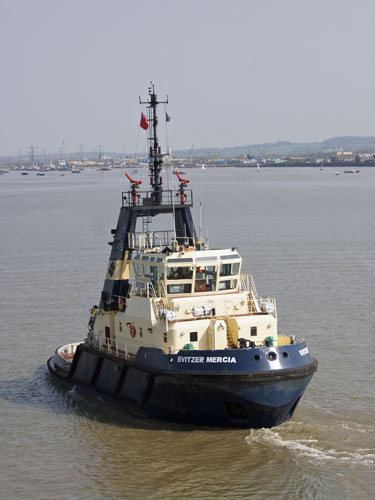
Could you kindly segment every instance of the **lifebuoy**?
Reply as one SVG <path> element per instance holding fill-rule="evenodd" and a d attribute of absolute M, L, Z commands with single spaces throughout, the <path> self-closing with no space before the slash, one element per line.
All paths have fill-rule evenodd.
<path fill-rule="evenodd" d="M 136 329 L 134 325 L 133 324 L 130 328 L 130 335 L 133 339 L 136 335 Z"/>

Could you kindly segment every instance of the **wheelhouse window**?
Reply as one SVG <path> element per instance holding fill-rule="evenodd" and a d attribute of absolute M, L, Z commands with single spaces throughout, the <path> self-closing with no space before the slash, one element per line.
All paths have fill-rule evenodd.
<path fill-rule="evenodd" d="M 191 266 L 181 266 L 179 267 L 168 267 L 167 270 L 167 280 L 179 280 L 192 279 L 193 273 L 193 267 Z"/>
<path fill-rule="evenodd" d="M 158 266 L 155 266 L 151 265 L 150 267 L 150 271 L 149 276 L 154 283 L 155 280 L 155 283 L 158 278 L 159 280 L 159 270 Z"/>
<path fill-rule="evenodd" d="M 142 267 L 140 263 L 136 262 L 134 264 L 133 262 L 134 268 L 134 269 L 136 276 L 141 276 L 142 274 Z"/>
<path fill-rule="evenodd" d="M 192 286 L 189 282 L 184 284 L 173 284 L 167 285 L 167 293 L 170 294 L 178 294 L 191 293 Z"/>
<path fill-rule="evenodd" d="M 226 290 L 235 289 L 237 286 L 237 280 L 233 279 L 229 280 L 224 280 L 219 282 L 219 290 Z"/>
<path fill-rule="evenodd" d="M 150 275 L 150 265 L 148 264 L 143 264 L 143 269 L 144 275 L 145 277 L 149 277 Z"/>
<path fill-rule="evenodd" d="M 198 292 L 215 291 L 216 289 L 217 266 L 213 265 L 209 265 L 205 266 L 199 266 L 196 268 L 195 281 L 195 291 Z"/>
<path fill-rule="evenodd" d="M 239 271 L 240 263 L 238 262 L 234 262 L 232 263 L 221 263 L 220 270 L 220 276 L 230 276 L 237 275 Z"/>

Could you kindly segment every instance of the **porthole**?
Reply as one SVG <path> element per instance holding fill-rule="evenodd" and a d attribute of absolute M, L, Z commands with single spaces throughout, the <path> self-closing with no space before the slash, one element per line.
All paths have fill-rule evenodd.
<path fill-rule="evenodd" d="M 267 352 L 266 356 L 269 360 L 273 361 L 277 359 L 277 354 L 275 352 L 271 351 L 270 351 L 268 352 Z"/>
<path fill-rule="evenodd" d="M 260 360 L 260 355 L 258 354 L 256 354 L 253 356 L 253 360 L 257 361 Z"/>
<path fill-rule="evenodd" d="M 288 356 L 288 352 L 285 352 L 285 350 L 282 354 L 284 358 L 287 358 Z"/>

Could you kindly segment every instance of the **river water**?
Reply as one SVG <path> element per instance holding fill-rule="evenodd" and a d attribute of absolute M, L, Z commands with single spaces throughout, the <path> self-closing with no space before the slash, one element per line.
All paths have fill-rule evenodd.
<path fill-rule="evenodd" d="M 373 498 L 375 479 L 374 299 L 375 290 L 375 168 L 362 168 L 360 173 L 335 175 L 335 170 L 314 168 L 271 168 L 258 172 L 254 169 L 236 168 L 186 171 L 194 192 L 196 223 L 199 219 L 199 201 L 202 201 L 203 234 L 209 238 L 211 248 L 237 246 L 244 260 L 243 271 L 252 274 L 260 295 L 277 297 L 279 332 L 305 338 L 313 356 L 319 360 L 319 368 L 291 420 L 276 429 L 236 430 L 197 428 L 135 418 L 105 404 L 59 387 L 49 376 L 45 363 L 57 346 L 85 338 L 89 307 L 99 300 L 109 254 L 110 229 L 116 225 L 122 190 L 129 189 L 123 171 L 113 170 L 104 175 L 94 170 L 63 176 L 54 171 L 42 177 L 11 172 L 0 177 L 0 277 L 1 330 L 2 340 L 0 374 L 1 435 L 1 498 L 28 499 L 198 499 L 363 500 Z"/>

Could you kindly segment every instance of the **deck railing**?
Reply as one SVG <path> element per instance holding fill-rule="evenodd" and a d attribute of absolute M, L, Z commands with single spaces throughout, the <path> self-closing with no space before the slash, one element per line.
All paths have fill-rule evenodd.
<path fill-rule="evenodd" d="M 181 207 L 181 205 L 186 206 L 192 206 L 193 200 L 193 195 L 192 190 L 184 190 L 183 203 L 181 200 L 180 192 L 177 190 L 164 190 L 156 193 L 152 191 L 137 191 L 135 198 L 132 191 L 122 192 L 122 206 L 134 206 L 142 208 L 149 208 L 151 209 L 156 206 L 167 207 L 171 207 L 176 206 Z"/>
<path fill-rule="evenodd" d="M 255 284 L 251 275 L 245 274 L 241 274 L 240 278 L 240 290 L 249 292 L 249 302 L 252 302 L 249 305 L 249 312 L 260 312 L 272 314 L 277 319 L 276 299 L 270 297 L 264 298 L 259 296 L 256 289 Z"/>
<path fill-rule="evenodd" d="M 137 232 L 128 233 L 128 248 L 136 250 L 141 250 L 145 252 L 158 251 L 166 247 L 178 249 L 184 249 L 184 246 L 177 242 L 176 233 L 172 229 L 167 231 L 159 231 Z M 195 247 L 196 242 L 194 237 L 186 237 L 184 240 L 184 244 L 187 248 L 191 247 Z"/>
<path fill-rule="evenodd" d="M 252 275 L 246 274 L 241 274 L 240 277 L 240 290 L 245 291 L 249 291 L 253 292 L 254 296 L 258 298 L 258 294 L 255 285 Z"/>
<path fill-rule="evenodd" d="M 269 297 L 265 298 L 259 297 L 260 306 L 262 311 L 271 314 L 276 318 L 277 318 L 276 299 L 274 298 Z"/>
<path fill-rule="evenodd" d="M 128 279 L 130 284 L 129 293 L 129 297 L 136 295 L 136 296 L 140 296 L 150 298 L 155 298 L 159 297 L 155 289 L 154 284 L 150 281 L 151 282 L 140 281 L 135 278 Z"/>
<path fill-rule="evenodd" d="M 115 355 L 124 359 L 132 359 L 132 355 L 129 355 L 127 343 L 123 342 L 119 342 L 115 339 L 108 338 L 99 334 L 96 347 L 101 351 L 111 354 Z"/>

